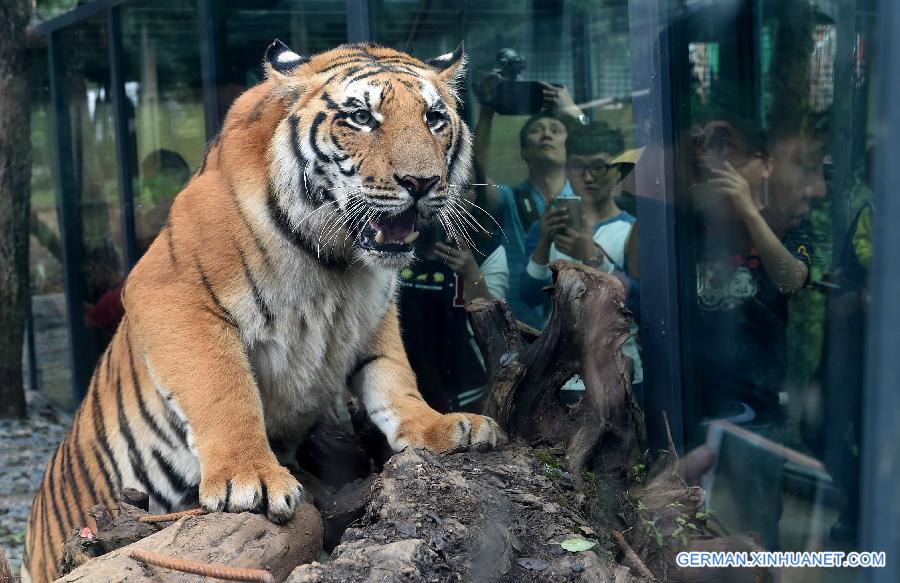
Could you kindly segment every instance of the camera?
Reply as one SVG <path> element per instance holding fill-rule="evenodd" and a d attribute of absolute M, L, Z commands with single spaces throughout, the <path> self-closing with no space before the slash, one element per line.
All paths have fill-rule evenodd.
<path fill-rule="evenodd" d="M 526 81 L 519 79 L 526 66 L 526 59 L 511 48 L 504 48 L 497 52 L 496 61 L 497 66 L 491 71 L 500 77 L 493 95 L 486 104 L 491 106 L 500 115 L 532 115 L 540 112 L 543 108 L 544 99 L 542 85 L 535 81 Z"/>

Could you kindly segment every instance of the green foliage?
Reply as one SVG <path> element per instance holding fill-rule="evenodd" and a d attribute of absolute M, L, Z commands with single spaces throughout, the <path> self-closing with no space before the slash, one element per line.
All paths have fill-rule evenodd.
<path fill-rule="evenodd" d="M 686 533 L 690 531 L 699 532 L 699 527 L 695 524 L 685 515 L 681 513 L 676 519 L 677 528 L 671 533 L 671 538 L 675 539 L 683 545 L 681 546 L 686 546 L 688 541 Z"/>
<path fill-rule="evenodd" d="M 821 359 L 825 333 L 825 295 L 819 291 L 805 289 L 798 293 L 790 300 L 788 326 L 788 381 L 795 386 L 804 386 L 818 367 Z M 832 261 L 832 227 L 830 201 L 823 201 L 813 206 L 810 216 L 811 230 L 810 236 L 813 242 L 812 261 L 809 278 L 811 282 L 818 282 L 827 271 Z"/>
<path fill-rule="evenodd" d="M 560 458 L 547 450 L 540 450 L 535 453 L 535 458 L 549 468 L 556 470 L 563 470 L 564 468 L 563 464 Z"/>
<path fill-rule="evenodd" d="M 642 463 L 638 463 L 633 465 L 631 469 L 630 476 L 633 481 L 637 483 L 643 483 L 646 477 L 647 473 L 647 466 Z"/>

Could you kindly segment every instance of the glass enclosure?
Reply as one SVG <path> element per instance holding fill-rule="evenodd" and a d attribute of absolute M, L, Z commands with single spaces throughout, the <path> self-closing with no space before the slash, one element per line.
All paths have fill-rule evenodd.
<path fill-rule="evenodd" d="M 144 253 L 164 223 L 173 198 L 187 182 L 194 169 L 199 165 L 205 144 L 200 53 L 197 37 L 198 20 L 196 3 L 180 0 L 170 0 L 163 2 L 137 2 L 124 5 L 121 9 L 122 62 L 129 163 L 132 179 L 135 239 L 137 257 Z"/>
<path fill-rule="evenodd" d="M 32 143 L 31 217 L 29 254 L 31 278 L 31 311 L 29 353 L 29 388 L 40 390 L 55 405 L 65 410 L 73 408 L 72 381 L 69 360 L 69 343 L 64 275 L 64 264 L 54 171 L 53 116 L 51 106 L 47 52 L 33 52 L 29 63 L 32 103 L 31 115 Z"/>
<path fill-rule="evenodd" d="M 119 296 L 125 273 L 125 256 L 122 204 L 117 160 L 117 138 L 108 46 L 107 18 L 98 16 L 86 19 L 54 35 L 51 56 L 51 68 L 57 148 L 57 178 L 60 191 L 60 222 L 63 235 L 70 332 L 73 352 L 73 379 L 77 387 L 85 387 L 93 365 L 113 335 L 123 312 Z"/>
<path fill-rule="evenodd" d="M 238 0 L 227 0 L 213 4 L 211 24 L 214 28 L 213 40 L 216 44 L 218 81 L 217 86 L 217 107 L 222 119 L 233 100 L 247 88 L 263 80 L 261 61 L 266 48 L 276 37 L 301 54 L 311 54 L 331 48 L 347 41 L 346 3 L 317 0 L 291 0 L 260 2 L 246 2 Z"/>
<path fill-rule="evenodd" d="M 302 53 L 313 53 L 349 41 L 374 41 L 426 59 L 451 51 L 462 41 L 470 59 L 461 107 L 475 135 L 471 213 L 480 226 L 470 245 L 458 245 L 437 228 L 419 238 L 419 261 L 400 273 L 400 308 L 405 344 L 425 398 L 441 410 L 479 410 L 487 380 L 463 308 L 474 297 L 503 297 L 522 322 L 541 329 L 553 309 L 543 288 L 551 283 L 548 264 L 557 258 L 581 262 L 615 275 L 622 282 L 633 318 L 632 333 L 623 350 L 630 359 L 633 390 L 645 413 L 653 448 L 666 444 L 661 415 L 666 411 L 679 449 L 714 453 L 694 478 L 708 490 L 710 511 L 731 532 L 753 532 L 767 550 L 852 550 L 859 547 L 860 462 L 868 455 L 862 444 L 869 325 L 900 326 L 873 313 L 869 288 L 879 216 L 874 177 L 880 140 L 878 2 L 874 0 L 508 0 L 483 3 L 415 0 L 226 2 L 132 1 L 50 30 L 53 100 L 44 92 L 33 109 L 35 156 L 32 258 L 34 340 L 43 389 L 72 381 L 81 388 L 122 313 L 118 294 L 131 257 L 138 259 L 162 227 L 173 197 L 190 176 L 236 95 L 262 80 L 261 55 L 275 37 Z M 792 570 L 783 581 L 853 581 L 858 573 Z M 66 322 L 66 293 L 74 372 L 63 366 L 58 337 Z M 564 386 L 564 400 L 578 401 L 584 388 L 576 375 Z M 53 151 L 60 164 L 50 175 Z M 51 124 L 60 125 L 51 145 Z"/>

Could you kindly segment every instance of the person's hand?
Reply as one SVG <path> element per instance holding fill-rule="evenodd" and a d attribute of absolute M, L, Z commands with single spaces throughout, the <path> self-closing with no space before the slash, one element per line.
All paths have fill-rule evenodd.
<path fill-rule="evenodd" d="M 482 77 L 475 89 L 476 96 L 479 102 L 483 106 L 491 107 L 490 104 L 494 98 L 497 86 L 502 77 L 495 72 L 489 72 Z"/>
<path fill-rule="evenodd" d="M 482 275 L 473 255 L 467 246 L 463 243 L 459 248 L 453 247 L 438 241 L 435 245 L 435 254 L 446 263 L 456 274 L 461 276 L 466 281 L 474 282 Z"/>
<path fill-rule="evenodd" d="M 707 183 L 709 189 L 726 197 L 737 214 L 743 218 L 758 213 L 761 208 L 754 198 L 747 181 L 727 160 L 722 168 L 710 168 L 710 178 Z"/>
<path fill-rule="evenodd" d="M 597 255 L 600 250 L 590 235 L 576 230 L 571 227 L 567 226 L 554 237 L 554 242 L 558 250 L 578 260 L 585 261 Z"/>
<path fill-rule="evenodd" d="M 553 240 L 556 235 L 564 230 L 568 224 L 569 216 L 567 209 L 554 207 L 551 200 L 545 208 L 540 217 L 540 236 L 548 242 Z"/>
<path fill-rule="evenodd" d="M 686 453 L 680 460 L 678 466 L 678 473 L 682 479 L 690 485 L 700 485 L 704 474 L 713 467 L 717 458 L 716 451 L 706 445 L 702 445 Z"/>
<path fill-rule="evenodd" d="M 565 86 L 560 87 L 544 82 L 540 82 L 543 88 L 544 105 L 548 109 L 560 115 L 569 117 L 573 119 L 578 119 L 583 113 L 575 103 Z"/>

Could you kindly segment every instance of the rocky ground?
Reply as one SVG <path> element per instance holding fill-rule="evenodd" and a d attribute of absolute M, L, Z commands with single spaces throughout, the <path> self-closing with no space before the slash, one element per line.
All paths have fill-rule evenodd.
<path fill-rule="evenodd" d="M 0 544 L 6 551 L 13 568 L 13 572 L 17 574 L 22 557 L 25 528 L 32 499 L 39 486 L 46 464 L 65 433 L 69 420 L 59 415 L 36 393 L 28 393 L 29 416 L 22 420 L 0 420 Z"/>
<path fill-rule="evenodd" d="M 512 444 L 485 453 L 467 452 L 438 456 L 423 450 L 408 449 L 394 456 L 376 478 L 365 516 L 350 526 L 328 562 L 299 566 L 286 583 L 335 583 L 347 581 L 400 581 L 412 583 L 448 583 L 452 581 L 495 582 L 598 582 L 635 583 L 639 580 L 616 561 L 617 548 L 606 532 L 595 532 L 579 511 L 584 497 L 574 486 L 571 476 L 561 468 L 560 451 L 536 450 Z"/>

